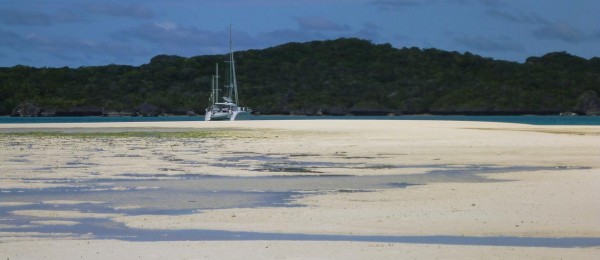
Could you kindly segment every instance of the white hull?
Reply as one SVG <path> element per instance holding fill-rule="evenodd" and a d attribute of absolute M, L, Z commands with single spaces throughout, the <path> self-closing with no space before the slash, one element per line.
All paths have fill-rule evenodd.
<path fill-rule="evenodd" d="M 251 116 L 251 115 L 250 111 L 235 111 L 227 113 L 210 111 L 211 110 L 207 111 L 206 112 L 205 117 L 205 121 L 224 121 L 245 120 L 249 120 Z"/>
<path fill-rule="evenodd" d="M 230 120 L 231 116 L 229 113 L 218 113 L 208 112 L 205 116 L 205 120 L 208 121 L 217 121 L 226 120 Z"/>
<path fill-rule="evenodd" d="M 251 115 L 252 116 L 250 112 L 246 111 L 239 111 L 238 113 L 237 111 L 231 120 L 237 120 L 235 121 L 243 120 L 250 120 Z"/>

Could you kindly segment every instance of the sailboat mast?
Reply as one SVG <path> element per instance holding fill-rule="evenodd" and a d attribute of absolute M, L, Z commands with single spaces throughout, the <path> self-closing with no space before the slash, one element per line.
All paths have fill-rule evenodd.
<path fill-rule="evenodd" d="M 215 102 L 215 76 L 213 75 L 211 79 L 211 91 L 210 100 L 209 98 L 211 105 L 212 106 L 213 106 Z"/>
<path fill-rule="evenodd" d="M 239 104 L 238 103 L 237 82 L 236 77 L 235 65 L 233 48 L 232 47 L 232 26 L 230 25 L 229 35 L 230 59 L 230 79 L 231 87 L 230 91 L 233 91 L 233 97 L 230 92 L 230 98 L 234 99 L 236 104 Z"/>
<path fill-rule="evenodd" d="M 218 101 L 219 84 L 218 77 L 219 79 L 218 63 L 216 63 L 216 67 L 215 74 L 213 77 L 213 83 L 215 87 L 214 88 L 214 97 L 215 95 L 214 103 L 217 103 Z"/>

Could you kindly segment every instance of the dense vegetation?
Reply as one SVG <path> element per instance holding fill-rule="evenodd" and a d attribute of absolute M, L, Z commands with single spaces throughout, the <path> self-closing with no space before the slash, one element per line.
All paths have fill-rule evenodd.
<path fill-rule="evenodd" d="M 530 57 L 524 64 L 485 58 L 469 53 L 448 52 L 436 49 L 403 48 L 397 49 L 388 44 L 376 45 L 360 39 L 339 39 L 331 41 L 317 41 L 305 43 L 290 43 L 267 49 L 237 52 L 236 57 L 241 105 L 248 106 L 264 114 L 350 114 L 423 113 L 446 114 L 556 114 L 566 111 L 594 113 L 600 108 L 600 58 L 585 59 L 562 52 L 552 53 L 539 57 Z M 161 55 L 153 58 L 149 64 L 138 66 L 111 65 L 94 67 L 66 68 L 39 68 L 20 66 L 0 69 L 0 114 L 43 115 L 85 115 L 118 112 L 156 115 L 161 113 L 184 114 L 194 111 L 200 115 L 208 104 L 211 76 L 214 72 L 214 64 L 225 59 L 224 55 L 200 56 L 189 58 Z"/>

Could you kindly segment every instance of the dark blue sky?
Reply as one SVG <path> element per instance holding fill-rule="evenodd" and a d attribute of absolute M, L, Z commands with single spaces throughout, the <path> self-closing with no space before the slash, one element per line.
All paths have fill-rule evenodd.
<path fill-rule="evenodd" d="M 147 63 L 154 55 L 165 54 L 187 56 L 227 53 L 228 44 L 228 26 L 233 25 L 234 49 L 239 50 L 266 48 L 284 43 L 352 37 L 367 39 L 375 43 L 390 43 L 397 48 L 406 47 L 433 48 L 463 52 L 467 51 L 487 57 L 523 62 L 528 56 L 538 56 L 555 51 L 564 51 L 587 58 L 600 55 L 600 1 L 592 0 L 354 0 L 221 0 L 217 1 L 191 0 L 109 0 L 101 1 L 71 0 L 0 0 L 0 66 L 26 65 L 55 67 L 64 66 L 72 67 L 113 64 L 127 64 L 136 65 Z"/>

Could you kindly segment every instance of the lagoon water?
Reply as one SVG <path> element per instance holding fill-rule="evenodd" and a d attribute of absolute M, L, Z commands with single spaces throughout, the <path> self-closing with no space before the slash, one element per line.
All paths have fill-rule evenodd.
<path fill-rule="evenodd" d="M 521 116 L 473 116 L 455 115 L 445 116 L 423 115 L 416 115 L 412 116 L 254 116 L 249 120 L 435 120 L 458 121 L 472 121 L 495 122 L 515 123 L 537 125 L 600 125 L 600 116 L 535 116 L 531 115 Z M 0 124 L 15 123 L 84 123 L 107 122 L 158 122 L 181 121 L 204 121 L 204 117 L 200 116 L 175 116 L 153 117 L 8 117 L 4 116 L 0 118 Z"/>
<path fill-rule="evenodd" d="M 496 182 L 500 181 L 477 175 L 482 173 L 495 174 L 526 170 L 561 170 L 556 168 L 537 167 L 449 166 L 444 166 L 424 174 L 383 176 L 287 176 L 231 177 L 204 175 L 186 175 L 173 179 L 162 179 L 163 175 L 148 175 L 123 174 L 127 179 L 102 179 L 73 182 L 63 179 L 55 179 L 54 184 L 68 184 L 68 186 L 36 189 L 0 189 L 0 202 L 20 201 L 20 204 L 0 206 L 0 232 L 28 232 L 42 238 L 54 234 L 67 233 L 73 238 L 86 239 L 114 239 L 126 241 L 228 241 L 277 240 L 314 241 L 342 241 L 429 244 L 570 248 L 577 247 L 600 247 L 600 237 L 571 237 L 551 238 L 499 236 L 480 237 L 464 236 L 403 236 L 272 233 L 193 229 L 142 229 L 129 227 L 108 217 L 69 218 L 73 225 L 60 224 L 61 218 L 20 215 L 12 212 L 24 210 L 55 210 L 105 214 L 142 215 L 146 214 L 165 215 L 193 214 L 206 210 L 222 208 L 285 207 L 303 207 L 293 203 L 293 198 L 315 194 L 347 192 L 371 192 L 376 190 L 405 188 L 412 185 L 424 185 L 435 182 Z M 59 203 L 77 197 L 82 203 Z M 47 225 L 37 225 L 42 222 L 55 223 Z M 92 204 L 84 201 L 97 201 Z"/>

